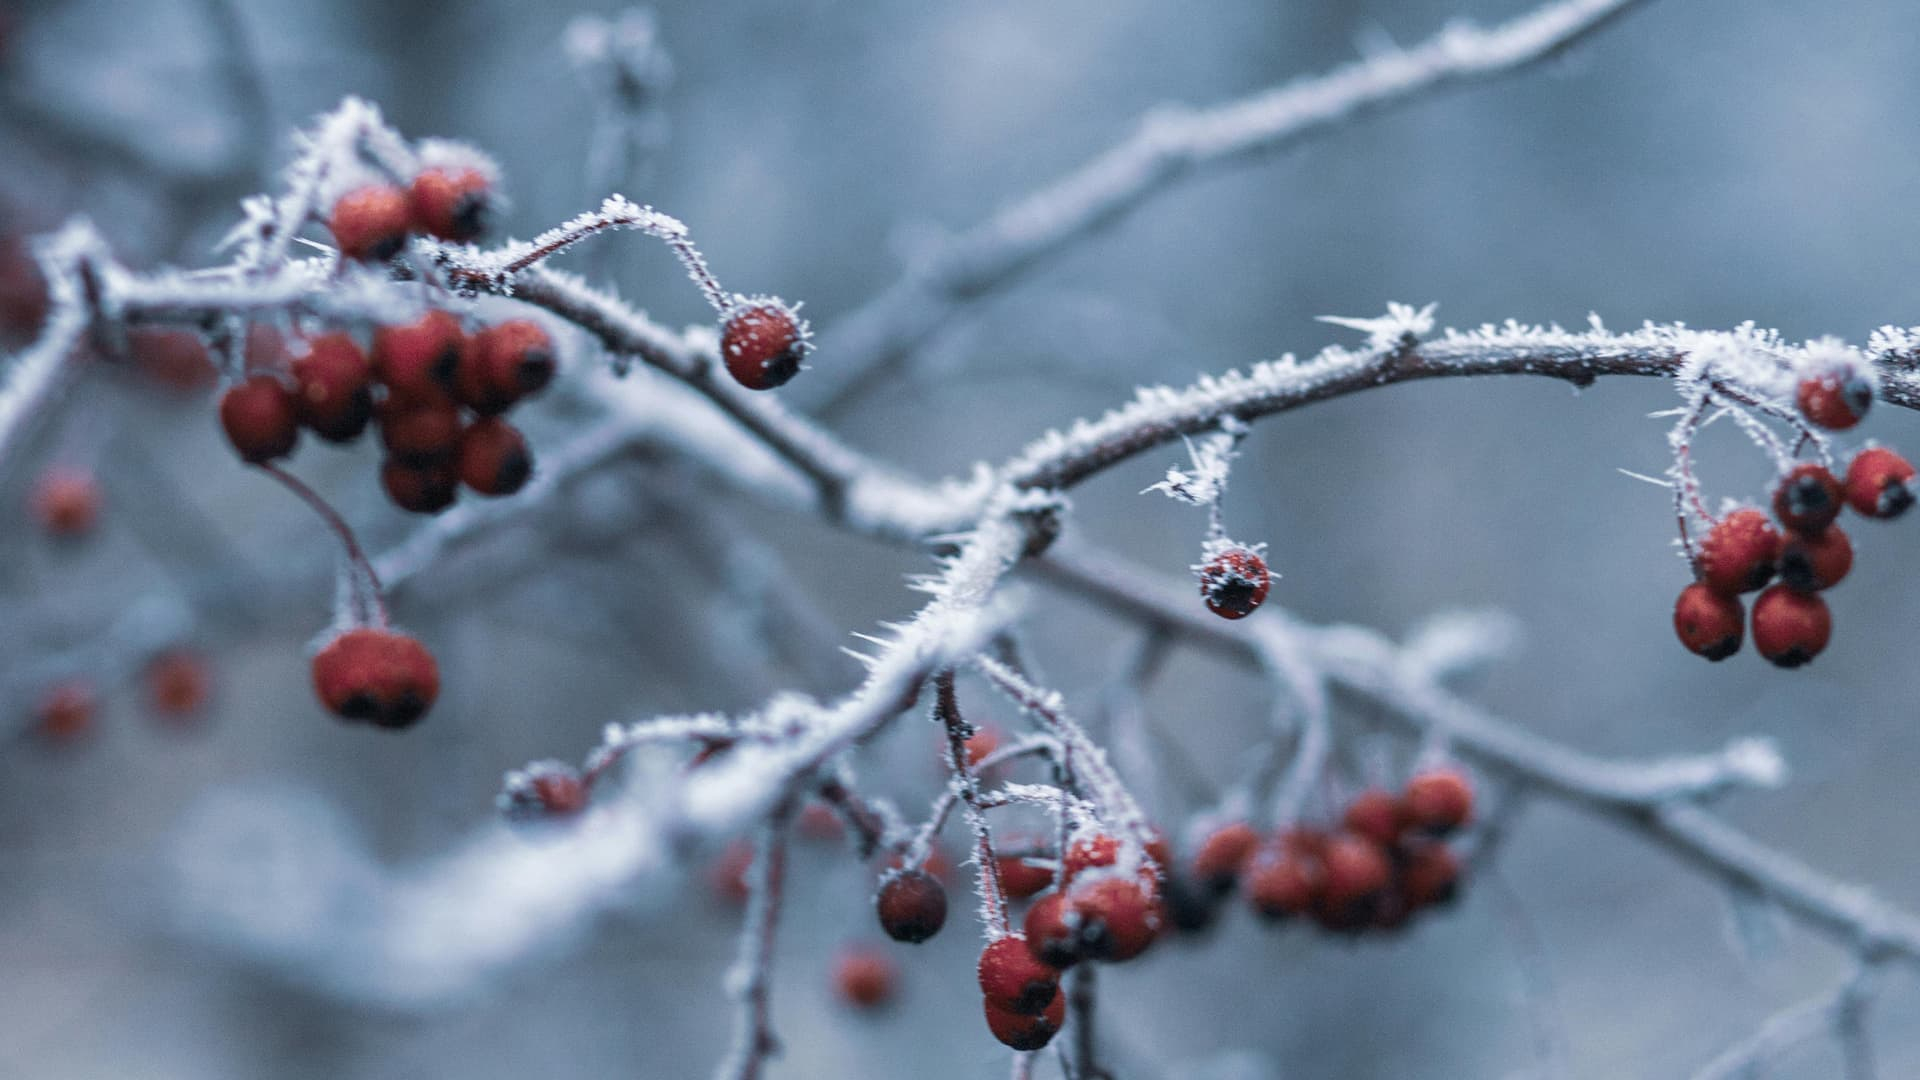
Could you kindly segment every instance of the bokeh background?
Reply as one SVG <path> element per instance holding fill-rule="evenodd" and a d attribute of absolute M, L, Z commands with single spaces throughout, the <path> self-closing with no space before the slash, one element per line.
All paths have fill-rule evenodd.
<path fill-rule="evenodd" d="M 295 965 L 225 946 L 178 881 L 198 859 L 303 883 L 343 858 L 361 872 L 407 874 L 490 824 L 501 771 L 538 757 L 578 757 L 610 719 L 749 706 L 783 684 L 829 695 L 857 676 L 835 647 L 918 604 L 902 578 L 926 560 L 702 490 L 699 477 L 623 464 L 547 518 L 438 566 L 402 596 L 396 614 L 437 649 L 448 689 L 428 723 L 401 738 L 341 727 L 307 693 L 305 644 L 325 623 L 326 537 L 285 493 L 232 462 L 212 421 L 211 400 L 95 376 L 0 481 L 0 686 L 11 731 L 28 727 L 42 658 L 85 644 L 131 609 L 241 585 L 197 643 L 216 661 L 216 707 L 188 732 L 153 723 L 128 672 L 106 672 L 104 716 L 84 744 L 55 749 L 23 736 L 0 747 L 0 1076 L 161 1078 L 672 1077 L 704 1075 L 725 1047 L 729 1014 L 721 985 L 739 918 L 696 876 L 584 928 L 466 993 L 404 1007 L 329 993 Z M 1313 317 L 1438 301 L 1441 320 L 1760 322 L 1795 338 L 1916 322 L 1920 8 L 1900 0 L 1661 0 L 1551 67 L 1369 119 L 1305 149 L 1191 180 L 958 321 L 901 379 L 870 387 L 833 419 L 849 440 L 925 476 L 954 474 L 1152 383 L 1353 338 Z M 1920 842 L 1905 816 L 1920 755 L 1910 668 L 1920 609 L 1911 525 L 1860 528 L 1831 651 L 1806 671 L 1779 673 L 1749 654 L 1709 667 L 1672 641 L 1669 604 L 1683 581 L 1664 493 L 1619 474 L 1664 469 L 1667 386 L 1482 380 L 1394 387 L 1259 424 L 1234 477 L 1230 530 L 1271 545 L 1277 600 L 1305 617 L 1403 631 L 1437 609 L 1494 606 L 1524 627 L 1522 648 L 1474 691 L 1530 728 L 1599 754 L 1642 755 L 1713 747 L 1742 732 L 1776 737 L 1795 770 L 1785 790 L 1730 800 L 1730 817 L 1821 867 L 1906 904 L 1920 900 Z M 685 219 L 729 287 L 805 300 L 832 365 L 832 321 L 892 280 L 915 249 L 1096 154 L 1159 102 L 1211 103 L 1344 61 L 1388 36 L 1412 44 L 1456 16 L 1490 24 L 1529 6 L 1512 0 L 841 3 L 668 2 L 656 14 L 676 75 L 662 102 L 667 140 L 622 189 Z M 1493 876 L 1470 882 L 1460 907 L 1388 942 L 1264 930 L 1238 910 L 1207 940 L 1162 948 L 1101 981 L 1108 1055 L 1121 1076 L 1431 1078 L 1536 1075 L 1541 1028 L 1562 1037 L 1573 1077 L 1683 1076 L 1780 1006 L 1835 984 L 1847 960 L 1825 940 L 1751 913 L 1730 933 L 1727 895 L 1635 836 L 1543 802 L 1527 809 Z M 88 214 L 132 265 L 210 264 L 212 244 L 290 153 L 285 133 L 352 92 L 377 101 L 406 134 L 467 138 L 498 156 L 514 200 L 507 231 L 524 237 L 599 201 L 584 179 L 596 104 L 560 47 L 567 20 L 610 4 L 234 3 L 270 139 L 246 141 L 244 88 L 202 2 L 10 3 L 0 83 L 0 194 L 13 232 Z M 830 992 L 830 957 L 847 941 L 873 937 L 866 872 L 834 848 L 807 848 L 797 861 L 773 1000 L 787 1050 L 777 1077 L 1000 1077 L 1006 1058 L 979 1021 L 970 914 L 904 961 L 901 999 L 885 1016 L 853 1016 Z M 823 632 L 786 642 L 770 665 L 726 600 L 712 544 L 690 543 L 648 495 L 657 484 L 713 501 L 728 529 L 778 551 Z M 1213 785 L 1226 782 L 1262 730 L 1266 693 L 1244 674 L 1180 653 L 1156 685 L 1148 710 Z M 1177 456 L 1153 454 L 1075 493 L 1077 530 L 1171 575 L 1194 561 L 1202 515 L 1140 492 Z M 1132 635 L 1078 602 L 1040 592 L 1029 644 L 1052 681 L 1089 702 Z M 50 544 L 19 509 L 40 462 L 93 462 L 107 493 L 105 527 L 82 546 Z M 702 303 L 658 244 L 627 235 L 577 257 L 666 323 L 702 320 Z M 295 467 L 330 493 L 378 549 L 414 527 L 377 497 L 370 452 L 307 447 Z M 906 721 L 864 764 L 876 787 L 921 808 L 938 783 L 929 728 Z M 1898 972 L 1872 1014 L 1887 1076 L 1920 1074 L 1919 1001 Z M 1714 429 L 1703 462 L 1710 496 L 1757 497 L 1767 466 L 1731 429 Z M 189 200 L 94 143 L 170 168 L 235 163 Z M 1864 433 L 1915 448 L 1920 424 L 1882 408 Z M 1784 1058 L 1779 1076 L 1836 1076 L 1831 1046 Z M 536 450 L 568 421 L 557 409 L 534 425 Z M 977 714 L 1018 721 L 976 693 Z"/>

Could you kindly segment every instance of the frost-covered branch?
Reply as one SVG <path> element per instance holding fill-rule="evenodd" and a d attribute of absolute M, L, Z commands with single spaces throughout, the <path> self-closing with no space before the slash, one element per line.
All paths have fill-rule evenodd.
<path fill-rule="evenodd" d="M 779 1054 L 780 1045 L 771 1023 L 769 996 L 772 964 L 786 871 L 787 809 L 784 805 L 759 827 L 749 885 L 748 915 L 740 933 L 739 956 L 727 979 L 729 992 L 737 1000 L 733 1048 L 715 1072 L 716 1080 L 756 1080 L 768 1058 Z"/>

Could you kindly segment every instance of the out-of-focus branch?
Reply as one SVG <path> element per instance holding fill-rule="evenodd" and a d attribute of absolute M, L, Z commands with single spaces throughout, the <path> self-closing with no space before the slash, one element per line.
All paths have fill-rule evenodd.
<path fill-rule="evenodd" d="M 1788 1007 L 1769 1017 L 1752 1035 L 1732 1045 L 1692 1075 L 1694 1080 L 1756 1080 L 1786 1053 L 1822 1037 L 1834 1037 L 1841 1050 L 1846 1080 L 1873 1080 L 1870 1045 L 1858 1021 L 1876 991 L 1876 973 L 1870 968 L 1863 968 L 1836 989 Z"/>
<path fill-rule="evenodd" d="M 773 956 L 784 884 L 787 841 L 787 807 L 783 805 L 759 829 L 751 879 L 747 918 L 740 934 L 740 955 L 728 978 L 728 989 L 737 1001 L 733 1049 L 715 1072 L 716 1080 L 756 1080 L 767 1060 L 779 1053 L 780 1045 L 771 1023 L 769 995 Z"/>

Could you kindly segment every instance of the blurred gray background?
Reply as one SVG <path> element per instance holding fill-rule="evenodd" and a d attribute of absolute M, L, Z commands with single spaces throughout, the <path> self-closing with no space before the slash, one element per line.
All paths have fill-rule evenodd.
<path fill-rule="evenodd" d="M 955 325 L 902 381 L 875 388 L 835 421 L 850 440 L 926 476 L 955 474 L 1151 381 L 1170 381 L 1353 337 L 1312 318 L 1436 301 L 1446 326 L 1500 319 L 1772 325 L 1794 338 L 1918 321 L 1920 8 L 1901 0 L 1661 0 L 1552 67 L 1371 119 L 1306 149 L 1188 182 Z M 95 739 L 60 753 L 17 739 L 0 750 L 0 1076 L 157 1078 L 672 1077 L 704 1075 L 724 1049 L 729 1015 L 720 984 L 738 917 L 693 880 L 678 900 L 607 920 L 466 999 L 402 1012 L 331 1000 L 292 974 L 176 935 L 166 882 L 185 816 L 213 791 L 319 801 L 383 862 L 411 866 L 486 823 L 502 770 L 541 756 L 577 757 L 610 718 L 754 704 L 783 682 L 830 694 L 856 676 L 823 642 L 814 679 L 737 664 L 699 553 L 663 535 L 626 469 L 610 538 L 568 549 L 532 532 L 503 537 L 422 579 L 396 612 L 439 652 L 447 691 L 427 724 L 398 739 L 333 724 L 307 693 L 304 644 L 327 620 L 322 592 L 302 590 L 244 633 L 216 634 L 217 709 L 185 737 L 147 721 L 131 686 L 111 691 Z M 1749 731 L 1778 738 L 1795 771 L 1786 790 L 1731 800 L 1730 817 L 1830 872 L 1920 904 L 1920 841 L 1904 817 L 1920 755 L 1912 692 L 1914 523 L 1855 529 L 1856 570 L 1834 593 L 1834 646 L 1808 670 L 1778 673 L 1749 653 L 1710 667 L 1673 642 L 1669 605 L 1684 579 L 1664 493 L 1618 474 L 1665 467 L 1664 384 L 1426 383 L 1358 396 L 1259 424 L 1235 475 L 1229 529 L 1271 544 L 1276 601 L 1315 621 L 1352 621 L 1399 633 L 1437 608 L 1494 606 L 1518 616 L 1525 648 L 1476 689 L 1490 706 L 1538 731 L 1599 754 L 1706 750 Z M 1158 102 L 1212 103 L 1345 61 L 1381 34 L 1416 43 L 1456 14 L 1489 24 L 1531 6 L 1512 0 L 1358 2 L 702 3 L 658 5 L 677 76 L 666 102 L 671 140 L 630 195 L 685 219 L 728 287 L 804 299 L 818 327 L 891 281 L 917 236 L 967 225 L 1104 148 Z M 1352 943 L 1259 928 L 1239 910 L 1208 940 L 1165 947 L 1101 980 L 1109 1055 L 1121 1076 L 1499 1078 L 1533 1070 L 1537 1023 L 1563 1032 L 1575 1077 L 1682 1077 L 1780 1006 L 1834 984 L 1845 960 L 1826 940 L 1789 928 L 1771 949 L 1731 945 L 1724 893 L 1636 837 L 1544 803 L 1527 810 L 1493 880 L 1469 881 L 1462 905 L 1395 940 Z M 406 134 L 468 138 L 499 156 L 514 200 L 507 231 L 525 237 L 598 201 L 582 181 L 592 108 L 558 43 L 568 17 L 614 4 L 237 3 L 263 75 L 278 168 L 288 130 L 352 92 L 372 98 Z M 109 506 L 102 536 L 58 550 L 17 524 L 28 474 L 7 475 L 0 650 L 15 659 L 80 641 L 139 595 L 233 566 L 168 521 L 202 516 L 261 571 L 297 576 L 325 564 L 326 540 L 283 492 L 232 464 L 203 400 L 93 380 L 35 453 L 99 458 Z M 213 154 L 237 115 L 199 2 L 10 4 L 0 197 L 31 228 L 89 213 L 131 263 L 206 262 L 248 180 L 194 221 L 110 164 L 70 160 L 41 137 L 48 113 L 165 158 Z M 969 917 L 904 961 L 903 998 L 887 1016 L 851 1016 L 832 997 L 827 968 L 840 943 L 872 934 L 865 873 L 838 851 L 801 855 L 774 989 L 787 1077 L 996 1077 L 1007 1067 L 979 1021 Z M 740 502 L 725 514 L 782 553 L 834 632 L 865 631 L 918 605 L 902 578 L 926 561 Z M 1245 675 L 1182 653 L 1156 686 L 1151 712 L 1220 783 L 1260 731 L 1263 692 Z M 1077 529 L 1171 575 L 1194 561 L 1201 515 L 1139 491 L 1177 457 L 1161 452 L 1076 492 Z M 1040 597 L 1030 643 L 1053 682 L 1080 696 L 1098 687 L 1130 634 L 1077 602 Z M 665 250 L 627 235 L 596 257 L 628 296 L 670 325 L 707 317 Z M 375 492 L 372 451 L 308 447 L 296 462 L 382 547 L 409 527 Z M 1873 1015 L 1887 1076 L 1920 1075 L 1912 980 L 1898 971 Z M 867 768 L 917 808 L 936 786 L 927 729 L 905 724 Z M 1714 429 L 1703 462 L 1710 496 L 1755 497 L 1767 466 L 1731 429 Z M 1883 407 L 1863 433 L 1920 449 L 1920 425 Z M 1780 1076 L 1836 1076 L 1831 1047 L 1819 1043 L 1783 1061 Z"/>

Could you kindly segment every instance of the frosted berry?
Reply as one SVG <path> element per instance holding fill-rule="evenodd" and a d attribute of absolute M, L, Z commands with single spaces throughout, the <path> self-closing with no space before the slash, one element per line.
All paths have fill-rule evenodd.
<path fill-rule="evenodd" d="M 294 380 L 296 412 L 302 424 L 327 441 L 344 442 L 357 438 L 364 430 L 373 412 L 370 364 L 357 343 L 345 333 L 327 333 L 308 341 L 308 353 L 292 362 L 291 369 Z"/>
<path fill-rule="evenodd" d="M 478 237 L 485 231 L 492 213 L 493 201 L 491 188 L 485 176 L 477 170 L 434 167 L 422 170 L 413 180 L 409 193 L 414 228 L 433 236 L 457 243 L 465 243 Z"/>
<path fill-rule="evenodd" d="M 556 761 L 542 761 L 510 774 L 498 802 L 499 807 L 509 819 L 520 822 L 535 822 L 575 816 L 587 807 L 589 791 L 585 779 L 572 766 Z"/>
<path fill-rule="evenodd" d="M 257 374 L 225 391 L 219 407 L 220 422 L 229 440 L 244 461 L 259 464 L 289 455 L 297 443 L 299 427 L 294 395 L 276 376 Z"/>
<path fill-rule="evenodd" d="M 31 506 L 34 517 L 46 532 L 56 537 L 72 538 L 84 535 L 92 530 L 98 519 L 101 503 L 100 488 L 91 471 L 73 466 L 55 466 L 46 470 L 36 482 L 31 494 Z"/>
<path fill-rule="evenodd" d="M 1796 401 L 1802 414 L 1814 425 L 1830 430 L 1847 430 L 1857 425 L 1865 416 L 1874 400 L 1873 383 L 1854 369 L 1843 367 L 1801 380 L 1796 391 Z"/>
<path fill-rule="evenodd" d="M 96 697 L 91 686 L 85 682 L 69 681 L 55 686 L 46 693 L 39 704 L 36 715 L 36 731 L 41 738 L 51 742 L 64 744 L 76 741 L 89 733 L 93 725 L 97 704 Z"/>
<path fill-rule="evenodd" d="M 1756 648 L 1767 660 L 1782 668 L 1796 668 L 1810 661 L 1825 648 L 1831 636 L 1831 614 L 1825 602 L 1818 594 L 1797 591 L 1783 585 L 1776 585 L 1761 594 L 1753 606 L 1752 629 Z"/>
<path fill-rule="evenodd" d="M 1070 879 L 1089 869 L 1113 865 L 1117 860 L 1120 844 L 1116 837 L 1102 833 L 1081 836 L 1070 843 L 1064 861 L 1065 874 Z"/>
<path fill-rule="evenodd" d="M 876 912 L 882 928 L 892 940 L 908 943 L 920 943 L 934 936 L 944 926 L 948 905 L 945 889 L 931 874 L 916 869 L 891 872 L 883 882 L 876 899 Z"/>
<path fill-rule="evenodd" d="M 1264 559 L 1250 548 L 1235 545 L 1228 547 L 1212 555 L 1199 569 L 1200 590 L 1207 607 L 1217 615 L 1229 619 L 1240 619 L 1252 613 L 1265 600 L 1270 588 L 1270 575 Z"/>
<path fill-rule="evenodd" d="M 1076 931 L 1082 956 L 1095 960 L 1122 962 L 1135 958 L 1146 950 L 1156 939 L 1160 925 L 1160 913 L 1155 889 L 1141 882 L 1120 878 L 1106 878 L 1073 888 L 1069 896 L 1071 910 L 1078 920 Z"/>
<path fill-rule="evenodd" d="M 1376 787 L 1362 791 L 1354 797 L 1345 810 L 1342 821 L 1347 829 L 1382 845 L 1393 844 L 1400 832 L 1404 819 L 1403 809 L 1398 799 L 1390 792 Z"/>
<path fill-rule="evenodd" d="M 1738 598 L 1716 592 L 1704 584 L 1696 583 L 1686 587 L 1677 599 L 1673 617 L 1676 634 L 1687 649 L 1711 661 L 1720 661 L 1738 652 L 1744 637 L 1744 606 Z"/>
<path fill-rule="evenodd" d="M 1279 919 L 1301 915 L 1310 910 L 1321 886 L 1322 872 L 1317 857 L 1300 847 L 1284 844 L 1263 847 L 1247 865 L 1244 887 L 1249 902 L 1257 914 L 1269 919 Z"/>
<path fill-rule="evenodd" d="M 1843 506 L 1844 490 L 1826 467 L 1811 463 L 1804 463 L 1794 467 L 1781 482 L 1774 495 L 1773 506 L 1776 517 L 1789 529 L 1801 533 L 1815 533 L 1825 528 L 1834 521 Z"/>
<path fill-rule="evenodd" d="M 783 385 L 797 373 L 809 349 L 805 324 L 794 312 L 776 301 L 735 308 L 727 317 L 722 332 L 721 353 L 729 372 L 741 386 L 754 390 L 767 390 Z"/>
<path fill-rule="evenodd" d="M 1697 570 L 1701 581 L 1720 594 L 1732 596 L 1764 587 L 1773 576 L 1781 542 L 1780 534 L 1762 512 L 1754 509 L 1739 509 L 1716 522 L 1700 545 Z"/>
<path fill-rule="evenodd" d="M 457 319 L 449 312 L 435 308 L 411 324 L 381 327 L 375 331 L 371 358 L 377 376 L 393 393 L 415 397 L 445 393 L 460 365 L 468 340 Z"/>
<path fill-rule="evenodd" d="M 355 189 L 340 197 L 333 206 L 327 225 L 343 258 L 374 262 L 384 262 L 398 255 L 405 244 L 411 224 L 411 211 L 406 193 L 392 184 L 378 184 Z"/>
<path fill-rule="evenodd" d="M 892 959 L 881 951 L 867 946 L 852 946 L 843 949 L 835 962 L 834 984 L 842 1000 L 858 1008 L 871 1009 L 885 1005 L 895 997 L 898 979 L 898 971 Z"/>
<path fill-rule="evenodd" d="M 1058 989 L 1058 970 L 1039 961 L 1021 937 L 1005 936 L 992 941 L 981 953 L 977 967 L 979 985 L 988 1001 L 1010 1012 L 1027 1015 L 1040 1014 L 1053 999 Z"/>
<path fill-rule="evenodd" d="M 160 655 L 149 664 L 144 674 L 147 698 L 153 710 L 164 717 L 179 719 L 191 716 L 204 708 L 209 696 L 210 678 L 205 660 L 197 654 L 182 650 L 173 650 Z"/>
<path fill-rule="evenodd" d="M 1231 890 L 1243 869 L 1259 848 L 1260 836 L 1247 822 L 1234 822 L 1214 830 L 1203 839 L 1193 857 L 1191 868 L 1192 876 L 1204 888 L 1215 893 L 1224 893 Z"/>
<path fill-rule="evenodd" d="M 439 679 L 437 664 L 431 653 L 415 638 L 389 629 L 363 627 L 341 632 L 320 649 L 312 663 L 312 676 L 317 695 L 327 708 L 344 719 L 395 729 L 410 727 L 427 712 L 438 695 Z"/>
<path fill-rule="evenodd" d="M 1065 998 L 1057 992 L 1053 998 L 1038 1015 L 1026 1015 L 1009 1011 L 997 1005 L 990 999 L 983 999 L 985 1017 L 990 1031 L 997 1040 L 1016 1051 L 1029 1052 L 1044 1048 L 1065 1024 Z"/>
<path fill-rule="evenodd" d="M 1915 468 L 1900 455 L 1889 449 L 1874 447 L 1862 451 L 1854 457 L 1847 470 L 1845 487 L 1847 500 L 1854 510 L 1864 516 L 1886 519 L 1898 517 L 1915 502 L 1914 482 Z"/>
<path fill-rule="evenodd" d="M 996 857 L 1003 889 L 1012 899 L 1025 899 L 1044 891 L 1052 885 L 1055 874 L 1051 869 L 1029 865 L 1024 858 L 1002 855 Z"/>
<path fill-rule="evenodd" d="M 1459 861 L 1445 844 L 1425 843 L 1410 846 L 1402 851 L 1399 882 L 1401 896 L 1411 908 L 1415 909 L 1448 903 L 1455 897 L 1460 873 Z"/>
<path fill-rule="evenodd" d="M 1456 769 L 1441 767 L 1416 772 L 1407 782 L 1402 799 L 1406 820 L 1415 827 L 1432 833 L 1443 834 L 1458 829 L 1471 819 L 1473 804 L 1473 789 L 1467 777 Z"/>
<path fill-rule="evenodd" d="M 520 491 L 532 474 L 532 456 L 521 433 L 503 420 L 491 417 L 481 419 L 466 428 L 459 441 L 457 468 L 460 479 L 467 487 L 482 495 L 505 496 Z"/>
<path fill-rule="evenodd" d="M 1789 537 L 1783 545 L 1780 560 L 1781 581 L 1790 587 L 1803 591 L 1819 591 L 1833 586 L 1846 576 L 1853 564 L 1853 552 L 1849 537 L 1838 525 L 1833 525 L 1812 536 L 1797 534 Z"/>
<path fill-rule="evenodd" d="M 452 506 L 458 498 L 458 475 L 451 465 L 443 462 L 420 465 L 414 465 L 390 459 L 382 465 L 380 476 L 382 488 L 396 507 L 411 513 L 431 515 L 438 514 Z"/>
<path fill-rule="evenodd" d="M 1051 967 L 1063 969 L 1076 963 L 1083 957 L 1078 932 L 1077 914 L 1070 914 L 1064 894 L 1056 891 L 1043 896 L 1028 910 L 1023 926 L 1028 947 L 1038 961 Z"/>
<path fill-rule="evenodd" d="M 452 384 L 455 397 L 481 415 L 494 415 L 504 411 L 523 398 L 539 391 L 551 381 L 557 367 L 552 342 L 541 326 L 528 320 L 513 320 L 488 327 L 475 336 L 454 374 Z"/>
<path fill-rule="evenodd" d="M 383 444 L 396 461 L 415 466 L 439 463 L 451 463 L 459 453 L 464 423 L 459 407 L 443 394 L 429 394 L 421 397 L 393 394 L 380 407 L 381 437 Z"/>

